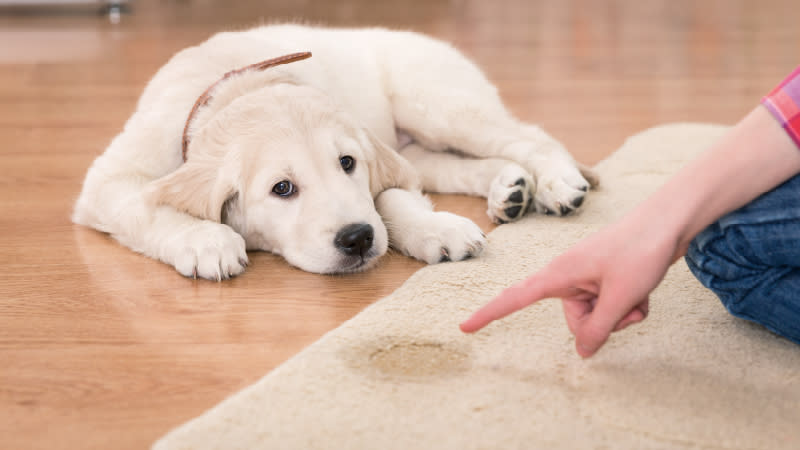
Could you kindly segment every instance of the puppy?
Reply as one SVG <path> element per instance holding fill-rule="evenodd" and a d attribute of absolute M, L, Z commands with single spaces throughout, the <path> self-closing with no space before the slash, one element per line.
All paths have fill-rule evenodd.
<path fill-rule="evenodd" d="M 372 267 L 389 246 L 429 264 L 478 256 L 485 244 L 485 236 L 472 221 L 446 212 L 435 212 L 421 190 L 487 196 L 489 217 L 500 224 L 518 219 L 529 211 L 563 215 L 579 207 L 596 177 L 578 165 L 563 147 L 538 127 L 516 120 L 503 105 L 496 90 L 479 69 L 451 46 L 420 34 L 379 29 L 330 29 L 291 25 L 278 25 L 218 34 L 201 44 L 178 52 L 148 83 L 130 120 L 89 169 L 74 210 L 73 221 L 106 232 L 131 249 L 174 266 L 182 275 L 220 280 L 243 273 L 248 262 L 246 250 L 262 250 L 282 255 L 291 265 L 316 273 L 354 273 Z"/>

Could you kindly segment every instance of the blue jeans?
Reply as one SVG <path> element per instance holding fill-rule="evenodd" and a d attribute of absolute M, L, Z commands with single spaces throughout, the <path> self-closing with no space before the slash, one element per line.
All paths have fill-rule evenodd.
<path fill-rule="evenodd" d="M 747 205 L 723 217 L 696 236 L 690 245 L 685 259 L 690 269 L 700 282 L 714 292 L 732 315 L 761 324 L 774 332 L 800 344 L 800 174 L 771 191 L 764 194 Z M 747 182 L 747 180 L 732 180 L 732 182 Z"/>

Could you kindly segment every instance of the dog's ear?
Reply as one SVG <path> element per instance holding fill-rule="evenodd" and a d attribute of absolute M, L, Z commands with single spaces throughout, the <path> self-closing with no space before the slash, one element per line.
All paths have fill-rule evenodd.
<path fill-rule="evenodd" d="M 145 193 L 148 200 L 158 205 L 168 205 L 178 210 L 199 218 L 220 222 L 222 218 L 222 210 L 226 201 L 237 194 L 236 188 L 228 177 L 223 176 L 224 172 L 217 162 L 209 158 L 192 158 L 172 173 L 151 182 L 147 187 Z"/>
<path fill-rule="evenodd" d="M 369 167 L 370 189 L 373 197 L 385 190 L 391 188 L 397 188 L 413 190 L 421 189 L 421 182 L 418 174 L 412 165 L 395 151 L 376 137 L 368 130 L 364 129 L 363 134 L 366 140 L 367 150 L 373 153 L 368 162 Z"/>

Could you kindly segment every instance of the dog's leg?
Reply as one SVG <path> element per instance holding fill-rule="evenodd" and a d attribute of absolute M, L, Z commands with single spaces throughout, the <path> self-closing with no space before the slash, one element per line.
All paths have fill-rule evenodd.
<path fill-rule="evenodd" d="M 156 206 L 146 199 L 145 190 L 149 177 L 134 171 L 135 163 L 123 164 L 108 152 L 98 158 L 88 172 L 84 185 L 73 214 L 73 221 L 106 232 L 127 247 L 173 266 L 184 276 L 220 280 L 243 273 L 247 264 L 247 255 L 243 238 L 228 226 L 211 221 L 198 219 L 167 206 Z"/>
<path fill-rule="evenodd" d="M 532 205 L 532 200 L 535 193 L 535 183 L 530 173 L 517 163 L 501 159 L 478 159 L 455 154 L 451 152 L 431 152 L 424 149 L 415 142 L 400 150 L 400 154 L 414 165 L 422 180 L 424 190 L 428 192 L 447 193 L 459 193 L 479 196 L 487 198 L 488 205 L 487 214 L 494 223 L 504 223 L 516 220 L 522 217 Z"/>
<path fill-rule="evenodd" d="M 521 122 L 508 112 L 494 87 L 477 67 L 448 45 L 417 36 L 416 52 L 403 51 L 400 43 L 411 44 L 400 38 L 381 53 L 390 56 L 381 62 L 387 66 L 388 82 L 396 126 L 413 137 L 424 148 L 435 151 L 454 149 L 476 158 L 501 158 L 516 162 L 530 172 L 536 182 L 535 197 L 535 208 L 543 213 L 567 214 L 582 204 L 586 192 L 597 180 L 591 171 L 580 167 L 562 145 L 537 126 Z"/>
<path fill-rule="evenodd" d="M 508 116 L 499 104 L 492 108 L 466 98 L 434 99 L 430 104 L 439 105 L 435 108 L 428 107 L 425 112 L 416 116 L 408 111 L 400 113 L 396 120 L 401 127 L 425 147 L 436 151 L 454 149 L 476 158 L 500 158 L 518 163 L 530 173 L 536 182 L 534 208 L 541 213 L 563 215 L 568 214 L 581 205 L 586 192 L 597 180 L 591 171 L 580 167 L 562 145 L 538 127 L 520 122 Z M 461 103 L 452 108 L 444 106 L 448 101 Z"/>
<path fill-rule="evenodd" d="M 467 259 L 480 254 L 486 243 L 485 236 L 478 226 L 466 218 L 446 212 L 434 212 L 429 200 L 419 192 L 394 188 L 383 191 L 376 199 L 376 207 L 387 227 L 391 247 L 407 255 L 421 260 L 430 264 L 447 261 L 457 261 Z"/>

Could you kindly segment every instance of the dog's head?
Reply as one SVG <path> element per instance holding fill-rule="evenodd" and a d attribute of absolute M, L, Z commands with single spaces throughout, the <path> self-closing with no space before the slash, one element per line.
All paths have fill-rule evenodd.
<path fill-rule="evenodd" d="M 151 183 L 148 193 L 156 203 L 170 206 L 200 218 L 228 224 L 244 237 L 249 249 L 259 249 L 282 255 L 288 262 L 303 270 L 320 273 L 339 273 L 360 271 L 372 266 L 388 247 L 387 230 L 374 206 L 373 198 L 385 189 L 418 187 L 417 176 L 408 162 L 337 108 L 329 97 L 315 89 L 267 74 L 251 74 L 227 82 L 198 113 L 191 130 L 192 137 L 186 162 L 172 173 Z"/>

